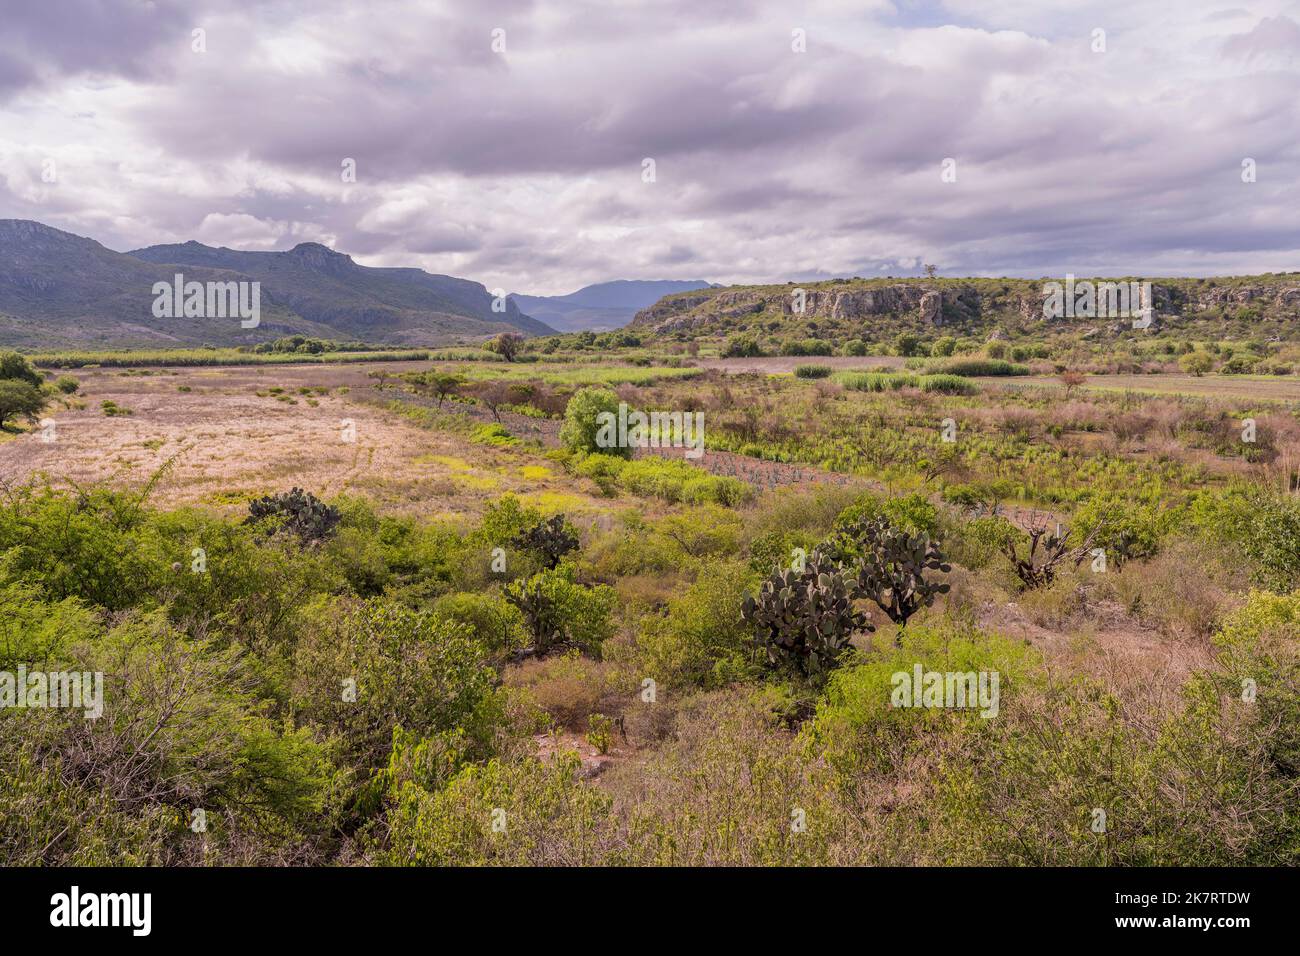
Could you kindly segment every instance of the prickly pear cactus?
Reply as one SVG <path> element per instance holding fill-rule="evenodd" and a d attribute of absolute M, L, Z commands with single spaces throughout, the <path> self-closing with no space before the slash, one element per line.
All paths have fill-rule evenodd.
<path fill-rule="evenodd" d="M 339 511 L 298 487 L 294 487 L 290 492 L 267 496 L 250 502 L 249 507 L 250 514 L 244 524 L 256 524 L 270 520 L 278 520 L 278 527 L 296 535 L 306 544 L 318 544 L 332 534 L 341 518 Z"/>
<path fill-rule="evenodd" d="M 742 606 L 742 618 L 755 629 L 756 636 L 772 664 L 791 664 L 806 676 L 832 668 L 855 634 L 873 630 L 865 615 L 854 607 L 850 585 L 837 568 L 813 560 L 801 571 L 786 569 L 776 571 L 763 582 L 756 596 L 747 596 Z"/>
<path fill-rule="evenodd" d="M 944 561 L 940 549 L 924 534 L 914 535 L 895 527 L 884 517 L 865 518 L 844 529 L 817 549 L 819 556 L 828 563 L 841 565 L 854 584 L 854 595 L 872 599 L 894 623 L 902 625 L 920 608 L 932 604 L 936 595 L 949 592 L 949 584 L 926 579 L 927 572 L 949 573 L 952 567 Z"/>
<path fill-rule="evenodd" d="M 516 536 L 512 541 L 512 545 L 523 550 L 531 551 L 539 555 L 548 569 L 555 569 L 564 555 L 578 548 L 579 544 L 578 538 L 569 530 L 563 514 L 559 514 L 541 522 Z"/>

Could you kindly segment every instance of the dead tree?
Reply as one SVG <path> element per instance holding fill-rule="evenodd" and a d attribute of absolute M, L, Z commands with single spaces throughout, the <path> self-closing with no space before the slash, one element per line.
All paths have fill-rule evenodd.
<path fill-rule="evenodd" d="M 1020 557 L 1018 541 L 1010 537 L 1003 540 L 1002 546 L 1018 577 L 1027 588 L 1035 589 L 1049 585 L 1053 582 L 1062 563 L 1068 561 L 1076 568 L 1089 556 L 1096 533 L 1095 528 L 1078 547 L 1071 547 L 1069 543 L 1071 530 L 1058 524 L 1055 532 L 1049 530 L 1047 516 L 1040 516 L 1036 511 L 1030 514 L 1025 532 L 1028 537 L 1028 551 L 1024 557 Z"/>

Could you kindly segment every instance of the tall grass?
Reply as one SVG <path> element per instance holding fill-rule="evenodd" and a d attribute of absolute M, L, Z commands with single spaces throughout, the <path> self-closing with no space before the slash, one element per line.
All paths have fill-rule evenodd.
<path fill-rule="evenodd" d="M 799 378 L 812 379 L 828 378 L 831 374 L 832 370 L 829 366 L 806 364 L 797 366 L 794 368 L 794 375 Z"/>
<path fill-rule="evenodd" d="M 918 386 L 919 376 L 904 373 L 882 372 L 848 372 L 837 376 L 837 381 L 846 389 L 855 391 L 880 392 Z"/>
<path fill-rule="evenodd" d="M 855 391 L 876 392 L 894 391 L 904 388 L 917 388 L 929 393 L 959 395 L 971 395 L 979 393 L 979 387 L 961 376 L 950 374 L 938 374 L 916 375 L 905 373 L 879 372 L 851 372 L 841 374 L 836 380 L 846 389 Z"/>
<path fill-rule="evenodd" d="M 959 358 L 926 366 L 927 373 L 961 376 L 1011 376 L 1028 375 L 1031 371 L 1028 366 L 999 359 L 977 358 Z"/>

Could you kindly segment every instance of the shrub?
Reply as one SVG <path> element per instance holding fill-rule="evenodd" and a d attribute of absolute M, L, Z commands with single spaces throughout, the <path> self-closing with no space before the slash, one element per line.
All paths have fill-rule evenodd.
<path fill-rule="evenodd" d="M 1071 529 L 1058 526 L 1058 532 L 1048 530 L 1048 519 L 1035 516 L 1030 518 L 1030 526 L 1024 534 L 1006 538 L 1002 541 L 1003 551 L 1025 588 L 1033 589 L 1045 587 L 1053 582 L 1061 565 L 1067 562 L 1077 568 L 1089 554 L 1095 532 L 1084 539 L 1080 547 L 1070 547 Z M 1019 541 L 1022 537 L 1028 541 L 1028 549 L 1023 557 L 1019 551 Z"/>
<path fill-rule="evenodd" d="M 499 355 L 508 362 L 513 362 L 524 342 L 524 338 L 521 334 L 514 332 L 503 332 L 484 343 L 483 349 Z"/>
<path fill-rule="evenodd" d="M 844 373 L 837 379 L 843 387 L 849 390 L 873 392 L 882 392 L 888 390 L 896 390 L 906 387 L 915 387 L 919 381 L 917 376 L 901 373 L 886 373 L 873 372 L 869 373 Z"/>
<path fill-rule="evenodd" d="M 991 357 L 987 359 L 974 358 L 952 359 L 930 369 L 931 373 L 970 377 L 987 376 L 1010 376 L 1029 375 L 1030 369 L 1026 366 Z"/>
<path fill-rule="evenodd" d="M 683 460 L 650 455 L 631 461 L 598 454 L 579 459 L 573 466 L 575 474 L 595 480 L 606 494 L 613 494 L 616 488 L 622 488 L 637 496 L 661 498 L 668 501 L 695 504 L 715 503 L 731 507 L 749 500 L 753 495 L 753 488 L 748 483 L 730 476 L 714 475 Z"/>
<path fill-rule="evenodd" d="M 919 354 L 921 343 L 921 339 L 917 334 L 909 332 L 901 332 L 896 337 L 894 343 L 894 351 L 896 355 L 906 357 L 913 356 Z"/>
<path fill-rule="evenodd" d="M 43 378 L 40 372 L 36 370 L 24 356 L 15 351 L 0 352 L 0 381 L 18 381 L 37 389 L 43 385 Z"/>
<path fill-rule="evenodd" d="M 1300 775 L 1300 591 L 1287 596 L 1255 591 L 1249 595 L 1246 605 L 1229 617 L 1214 641 L 1224 668 L 1222 690 L 1228 698 L 1243 701 L 1248 692 L 1252 695 L 1253 725 L 1275 774 L 1293 780 Z"/>
<path fill-rule="evenodd" d="M 1159 504 L 1154 502 L 1144 504 L 1132 501 L 1113 493 L 1094 495 L 1075 512 L 1073 524 L 1080 533 L 1091 540 L 1091 546 L 1104 549 L 1108 561 L 1118 567 L 1129 559 L 1150 557 L 1156 553 L 1161 538 L 1169 526 L 1174 513 L 1162 510 Z"/>
<path fill-rule="evenodd" d="M 470 440 L 475 443 L 497 447 L 510 447 L 521 443 L 521 439 L 511 434 L 502 424 L 494 422 L 476 426 L 471 433 Z"/>
<path fill-rule="evenodd" d="M 79 389 L 80 385 L 79 381 L 73 377 L 68 375 L 58 376 L 54 383 L 55 388 L 63 394 L 67 395 L 76 393 Z"/>
<path fill-rule="evenodd" d="M 935 537 L 939 531 L 938 510 L 923 493 L 915 493 L 882 499 L 869 491 L 858 496 L 857 500 L 837 514 L 832 530 L 840 535 L 839 546 L 851 548 L 847 553 L 857 556 L 860 542 L 851 541 L 849 537 L 862 522 L 881 517 L 887 518 L 890 524 L 916 535 Z"/>
<path fill-rule="evenodd" d="M 956 395 L 971 395 L 978 394 L 980 390 L 979 386 L 958 375 L 948 374 L 933 374 L 922 376 L 919 380 L 919 385 L 923 391 L 932 393 Z"/>
<path fill-rule="evenodd" d="M 434 614 L 448 621 L 467 626 L 473 637 L 491 654 L 499 656 L 506 655 L 525 646 L 526 636 L 523 619 L 517 608 L 498 595 L 489 593 L 462 593 L 445 594 L 433 603 Z"/>
<path fill-rule="evenodd" d="M 711 566 L 681 596 L 671 600 L 662 615 L 649 615 L 643 619 L 637 641 L 639 671 L 665 686 L 717 688 L 736 680 L 748 670 L 752 647 L 752 633 L 741 617 L 742 606 L 757 577 L 749 568 L 736 562 L 722 562 Z"/>
<path fill-rule="evenodd" d="M 721 353 L 723 358 L 729 358 L 738 357 L 742 358 L 761 357 L 764 353 L 756 339 L 749 336 L 734 336 L 729 338 Z"/>
<path fill-rule="evenodd" d="M 601 447 L 596 440 L 601 428 L 599 417 L 605 412 L 617 417 L 620 402 L 617 395 L 609 389 L 597 387 L 585 387 L 576 392 L 569 401 L 565 413 L 565 420 L 560 432 L 560 439 L 570 452 L 586 454 L 602 454 L 614 457 L 631 458 L 633 449 L 629 447 Z"/>
<path fill-rule="evenodd" d="M 481 865 L 584 866 L 609 862 L 615 840 L 612 798 L 578 778 L 580 759 L 570 751 L 545 764 L 531 757 L 514 764 L 492 760 L 485 765 L 464 767 L 442 787 L 428 787 L 409 780 L 423 761 L 417 749 L 405 745 L 395 748 L 387 777 L 393 781 L 390 792 L 392 806 L 386 842 L 377 851 L 377 863 L 389 866 L 458 866 Z M 506 832 L 494 831 L 496 821 L 507 828 Z"/>
<path fill-rule="evenodd" d="M 496 677 L 487 660 L 487 649 L 474 638 L 468 624 L 380 599 L 362 602 L 338 602 L 321 610 L 294 653 L 293 686 L 295 706 L 302 716 L 339 735 L 357 770 L 382 768 L 390 751 L 396 726 L 423 736 L 464 730 L 466 743 L 478 756 L 488 756 L 494 730 L 491 707 Z"/>
<path fill-rule="evenodd" d="M 1235 355 L 1223 363 L 1218 370 L 1219 374 L 1248 374 L 1254 370 L 1258 360 L 1253 356 L 1243 354 Z"/>
<path fill-rule="evenodd" d="M 555 569 L 564 555 L 578 548 L 579 544 L 578 539 L 566 522 L 563 515 L 557 514 L 546 520 L 538 523 L 517 535 L 511 542 L 514 546 L 538 554 L 547 569 Z"/>
<path fill-rule="evenodd" d="M 556 569 L 540 573 L 525 581 L 512 582 L 505 589 L 505 598 L 520 611 L 533 642 L 534 653 L 544 655 L 560 647 L 573 647 L 598 656 L 602 643 L 615 631 L 611 616 L 616 600 L 614 589 L 606 585 L 587 587 L 574 582 L 572 566 L 562 565 Z"/>

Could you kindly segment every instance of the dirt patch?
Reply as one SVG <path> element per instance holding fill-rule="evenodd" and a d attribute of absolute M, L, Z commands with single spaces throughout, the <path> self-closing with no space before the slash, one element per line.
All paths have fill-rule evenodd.
<path fill-rule="evenodd" d="M 13 486 L 44 474 L 56 485 L 106 484 L 138 488 L 170 460 L 169 470 L 153 496 L 158 505 L 204 504 L 242 509 L 247 498 L 299 486 L 325 498 L 347 493 L 365 494 L 386 511 L 442 516 L 478 513 L 486 502 L 508 491 L 546 501 L 549 494 L 569 508 L 602 512 L 612 511 L 610 503 L 584 492 L 540 456 L 523 449 L 503 449 L 470 443 L 461 437 L 421 427 L 383 409 L 392 391 L 375 392 L 371 371 L 393 375 L 420 363 L 376 363 L 338 366 L 308 365 L 166 369 L 126 375 L 117 368 L 73 372 L 81 384 L 76 408 L 51 407 L 44 416 L 55 421 L 55 441 L 46 443 L 33 432 L 0 444 L 0 481 Z M 132 413 L 109 417 L 101 407 L 105 400 Z"/>

